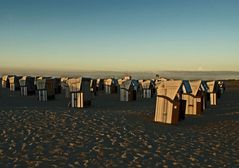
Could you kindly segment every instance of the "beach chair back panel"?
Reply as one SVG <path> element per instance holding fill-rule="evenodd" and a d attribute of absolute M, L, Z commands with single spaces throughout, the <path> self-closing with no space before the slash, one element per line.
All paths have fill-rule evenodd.
<path fill-rule="evenodd" d="M 10 91 L 15 91 L 15 86 L 16 88 L 15 83 L 15 77 L 14 76 L 9 78 L 10 86 Z"/>
<path fill-rule="evenodd" d="M 27 86 L 26 85 L 26 78 L 23 77 L 23 78 L 19 80 L 19 83 L 21 87 Z"/>
<path fill-rule="evenodd" d="M 167 82 L 163 82 L 158 86 L 157 93 L 157 100 L 156 104 L 155 121 L 171 124 L 176 124 L 179 120 L 179 102 L 174 99 L 176 98 L 180 88 L 181 88 L 182 82 L 183 81 L 165 81 Z"/>
<path fill-rule="evenodd" d="M 8 79 L 8 75 L 3 75 L 2 77 L 2 81 L 7 81 Z"/>
<path fill-rule="evenodd" d="M 167 114 L 167 103 L 165 99 L 161 97 L 157 97 L 156 102 L 155 118 L 154 121 L 158 122 L 162 122 L 165 123 L 166 121 L 166 117 L 165 117 Z M 162 90 L 164 89 L 161 89 L 161 95 L 166 94 L 166 89 Z"/>
<path fill-rule="evenodd" d="M 173 103 L 169 101 L 169 100 L 162 97 L 157 97 L 156 108 L 155 117 L 155 121 L 165 123 L 171 124 L 172 122 L 173 107 Z M 167 89 L 160 89 L 159 91 L 161 96 L 162 94 L 163 96 L 167 95 Z"/>
<path fill-rule="evenodd" d="M 120 86 L 121 89 L 123 89 L 127 90 L 132 89 L 132 81 L 130 80 L 125 80 L 125 82 L 124 80 Z"/>
<path fill-rule="evenodd" d="M 160 97 L 157 97 L 157 108 L 155 117 L 155 121 L 161 122 L 164 123 L 171 124 L 175 122 L 175 114 L 177 115 L 179 114 L 176 114 L 173 108 L 173 103 L 164 98 Z"/>
<path fill-rule="evenodd" d="M 3 77 L 2 75 L 2 88 L 9 88 L 10 87 L 9 76 L 8 75 L 4 75 Z"/>
<path fill-rule="evenodd" d="M 202 99 L 199 95 L 199 97 L 197 97 L 190 95 L 183 95 L 183 100 L 186 100 L 186 109 L 185 113 L 191 115 L 196 115 L 200 113 L 201 112 L 200 108 L 201 110 L 202 103 Z"/>
<path fill-rule="evenodd" d="M 36 81 L 37 86 L 37 90 L 47 89 L 46 88 L 46 79 L 40 79 Z"/>

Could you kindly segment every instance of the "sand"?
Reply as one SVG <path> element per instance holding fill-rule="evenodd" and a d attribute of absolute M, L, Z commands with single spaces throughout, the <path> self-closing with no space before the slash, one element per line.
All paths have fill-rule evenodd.
<path fill-rule="evenodd" d="M 57 95 L 55 100 L 46 103 L 42 102 L 38 102 L 34 96 L 26 97 L 21 97 L 19 92 L 11 92 L 7 89 L 1 89 L 0 96 L 0 167 L 113 167 L 219 167 L 239 167 L 239 89 L 235 88 L 228 89 L 219 101 L 217 106 L 208 108 L 202 115 L 194 117 L 190 116 L 176 125 L 166 125 L 153 122 L 155 103 L 155 98 L 146 100 L 138 100 L 134 102 L 119 102 L 119 95 L 105 95 L 101 93 L 94 97 L 92 106 L 84 109 L 78 109 L 68 108 L 68 100 L 62 95 Z"/>

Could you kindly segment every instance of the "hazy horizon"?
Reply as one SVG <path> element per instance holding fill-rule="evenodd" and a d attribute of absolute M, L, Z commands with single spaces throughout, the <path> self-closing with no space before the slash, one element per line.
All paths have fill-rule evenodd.
<path fill-rule="evenodd" d="M 1 76 L 6 74 L 15 75 L 22 75 L 43 76 L 51 76 L 60 77 L 65 76 L 72 77 L 79 76 L 77 77 L 84 76 L 82 77 L 101 78 L 105 78 L 110 77 L 121 78 L 125 76 L 126 75 L 130 75 L 135 79 L 152 79 L 156 77 L 156 74 L 162 77 L 173 79 L 178 79 L 193 80 L 197 79 L 206 80 L 221 80 L 234 79 L 238 80 L 239 78 L 239 71 L 170 71 L 166 70 L 160 71 L 102 71 L 98 70 L 84 71 L 76 71 L 54 70 L 48 71 L 41 69 L 2 69 L 1 68 L 0 73 Z"/>

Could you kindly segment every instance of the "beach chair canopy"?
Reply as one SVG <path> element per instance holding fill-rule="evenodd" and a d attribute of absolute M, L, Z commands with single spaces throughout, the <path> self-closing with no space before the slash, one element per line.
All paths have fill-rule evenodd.
<path fill-rule="evenodd" d="M 67 77 L 61 77 L 61 82 L 65 82 L 70 78 Z"/>
<path fill-rule="evenodd" d="M 132 85 L 132 81 L 130 80 L 125 80 L 125 82 L 124 80 L 120 86 L 120 88 L 124 89 L 129 90 L 131 85 Z"/>
<path fill-rule="evenodd" d="M 126 80 L 122 79 L 118 79 L 118 84 L 121 85 L 122 85 L 122 83 Z"/>
<path fill-rule="evenodd" d="M 155 86 L 154 86 L 156 90 L 162 81 L 163 83 L 163 81 L 157 79 L 156 81 L 155 79 Z"/>
<path fill-rule="evenodd" d="M 192 90 L 190 84 L 188 80 L 183 80 L 182 83 L 182 87 L 181 88 L 183 93 L 186 94 L 192 93 Z"/>
<path fill-rule="evenodd" d="M 145 80 L 147 81 L 141 81 L 141 85 L 143 89 L 149 89 L 151 85 L 151 81 L 149 80 Z"/>
<path fill-rule="evenodd" d="M 109 79 L 105 79 L 104 81 L 104 85 L 108 85 L 108 86 L 112 85 L 112 79 L 111 78 Z"/>
<path fill-rule="evenodd" d="M 23 76 L 20 80 L 19 78 L 19 82 L 20 86 L 26 86 L 26 84 L 27 76 Z"/>
<path fill-rule="evenodd" d="M 216 81 L 209 81 L 207 82 L 208 90 L 211 94 L 212 93 L 216 91 Z"/>
<path fill-rule="evenodd" d="M 208 90 L 208 87 L 206 83 L 206 82 L 199 80 L 195 81 L 191 81 L 189 82 L 192 90 L 192 93 L 191 94 L 195 96 L 196 96 L 199 90 L 205 92 L 209 91 Z"/>
<path fill-rule="evenodd" d="M 67 81 L 67 82 L 69 86 L 70 91 L 72 92 L 76 92 L 81 90 L 82 77 L 78 78 L 72 78 Z"/>
<path fill-rule="evenodd" d="M 3 81 L 7 81 L 9 76 L 10 75 L 3 75 L 2 78 Z"/>
<path fill-rule="evenodd" d="M 30 85 L 34 85 L 34 82 L 35 78 L 30 76 L 23 76 L 23 77 L 19 79 L 19 82 L 20 86 L 24 87 L 25 86 Z"/>
<path fill-rule="evenodd" d="M 13 77 L 9 77 L 9 81 L 10 83 L 14 83 L 15 79 L 15 76 L 11 76 Z"/>
<path fill-rule="evenodd" d="M 178 94 L 181 90 L 181 86 L 182 88 L 183 81 L 179 80 L 175 81 L 165 81 L 161 82 L 158 86 L 157 93 L 158 96 L 164 96 L 170 98 L 172 100 L 174 100 L 177 95 L 177 92 Z"/>
<path fill-rule="evenodd" d="M 191 87 L 192 93 L 191 94 L 195 96 L 196 96 L 199 90 L 200 90 L 201 84 L 201 80 L 197 80 L 199 81 L 191 81 L 189 82 Z"/>
<path fill-rule="evenodd" d="M 83 85 L 85 81 L 88 81 L 90 85 L 91 78 L 90 80 L 90 78 L 86 78 L 81 77 L 77 78 L 72 78 L 67 81 L 67 82 L 69 86 L 70 92 L 78 92 L 82 90 Z"/>
<path fill-rule="evenodd" d="M 67 82 L 69 78 L 67 77 L 62 77 L 61 80 L 61 87 L 64 88 L 68 87 L 68 83 Z"/>
<path fill-rule="evenodd" d="M 14 75 L 14 76 L 9 77 L 9 81 L 12 85 L 13 84 L 19 81 L 20 77 L 21 78 L 23 77 L 19 76 Z"/>
<path fill-rule="evenodd" d="M 107 86 L 113 85 L 117 85 L 118 83 L 118 81 L 117 80 L 113 78 L 108 78 L 110 79 L 105 79 L 104 81 L 104 85 L 109 85 Z"/>

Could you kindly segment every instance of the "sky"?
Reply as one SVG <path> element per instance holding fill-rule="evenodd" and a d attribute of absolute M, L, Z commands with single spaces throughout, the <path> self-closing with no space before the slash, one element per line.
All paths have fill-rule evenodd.
<path fill-rule="evenodd" d="M 239 71 L 239 0 L 0 0 L 0 68 L 7 68 L 53 70 L 64 70 L 68 71 L 75 70 L 124 71 L 158 71 L 162 70 L 191 71 Z"/>

